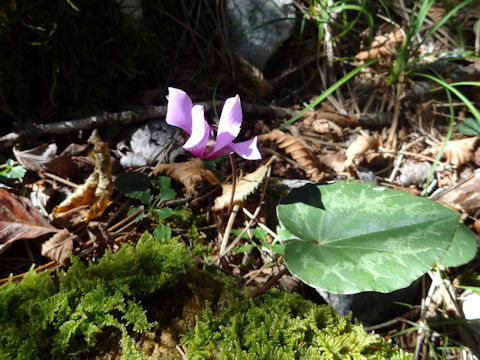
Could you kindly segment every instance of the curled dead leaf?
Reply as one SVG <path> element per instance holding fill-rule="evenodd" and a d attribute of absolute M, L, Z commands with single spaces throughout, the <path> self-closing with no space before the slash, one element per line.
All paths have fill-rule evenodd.
<path fill-rule="evenodd" d="M 202 160 L 197 157 L 186 162 L 176 163 L 167 163 L 169 164 L 158 163 L 152 171 L 156 175 L 163 173 L 182 183 L 185 187 L 187 194 L 195 196 L 203 194 L 212 189 L 212 187 L 220 187 L 220 183 L 216 177 L 211 171 L 206 169 Z"/>
<path fill-rule="evenodd" d="M 315 132 L 323 134 L 335 133 L 338 137 L 342 137 L 343 136 L 343 132 L 341 127 L 336 124 L 332 121 L 325 119 L 317 119 L 312 122 L 312 127 Z"/>
<path fill-rule="evenodd" d="M 327 111 L 320 109 L 307 113 L 305 118 L 302 123 L 303 125 L 310 126 L 317 120 L 321 119 L 330 121 L 337 125 L 341 128 L 346 127 L 355 127 L 359 124 L 359 120 L 357 116 L 353 114 L 345 115 L 330 111 Z"/>
<path fill-rule="evenodd" d="M 76 191 L 53 210 L 52 214 L 53 218 L 62 217 L 63 213 L 85 206 L 89 208 L 82 221 L 86 222 L 103 214 L 109 203 L 112 190 L 111 167 L 111 159 L 108 144 L 101 141 L 97 130 L 95 129 L 88 140 L 90 144 L 94 145 L 92 155 L 95 160 L 95 167 L 93 173 L 87 178 L 86 182 L 76 189 Z"/>
<path fill-rule="evenodd" d="M 448 141 L 444 150 L 443 155 L 447 162 L 456 167 L 466 163 L 474 159 L 474 153 L 479 146 L 480 140 L 480 135 L 474 137 L 470 137 L 458 140 L 454 140 Z M 442 143 L 439 143 L 428 148 L 424 150 L 423 155 L 429 155 L 436 156 L 442 145 Z"/>
<path fill-rule="evenodd" d="M 476 169 L 474 173 L 459 182 L 455 185 L 433 196 L 432 195 L 432 200 L 436 201 L 456 210 L 462 211 L 469 214 L 474 215 L 474 213 L 480 209 L 480 169 Z"/>
<path fill-rule="evenodd" d="M 18 162 L 28 170 L 33 171 L 41 171 L 45 170 L 45 164 L 54 159 L 56 155 L 57 150 L 57 146 L 53 143 L 54 144 L 44 144 L 35 148 L 27 150 L 21 151 L 15 147 L 12 149 L 15 156 Z"/>
<path fill-rule="evenodd" d="M 354 57 L 358 60 L 364 61 L 377 58 L 384 59 L 393 58 L 396 54 L 398 49 L 402 43 L 404 38 L 403 33 L 400 29 L 386 33 L 375 36 L 374 40 L 371 45 L 370 49 L 365 51 L 361 51 Z"/>
<path fill-rule="evenodd" d="M 374 149 L 378 149 L 378 141 L 374 138 L 361 135 L 358 135 L 355 141 L 347 148 L 345 156 L 346 157 L 345 164 L 347 168 L 351 166 L 356 156 L 363 155 L 367 150 Z"/>
<path fill-rule="evenodd" d="M 327 151 L 327 152 L 319 157 L 319 161 L 323 164 L 332 169 L 338 174 L 339 174 L 345 171 L 345 156 L 343 152 L 339 151 Z"/>
<path fill-rule="evenodd" d="M 51 232 L 58 232 L 59 230 L 51 225 L 39 212 L 33 205 L 29 199 L 9 192 L 8 189 L 0 188 L 0 254 L 6 250 L 14 241 L 21 239 L 32 239 Z"/>
<path fill-rule="evenodd" d="M 235 187 L 235 192 L 233 200 L 233 203 L 236 204 L 243 202 L 247 196 L 257 189 L 267 173 L 269 167 L 275 158 L 276 157 L 272 157 L 266 164 L 261 166 L 253 172 L 246 175 L 240 179 L 237 183 Z M 228 207 L 231 201 L 232 189 L 233 188 L 232 184 L 222 184 L 222 195 L 217 197 L 213 208 L 214 211 L 218 211 Z"/>
<path fill-rule="evenodd" d="M 67 230 L 63 229 L 56 234 L 48 240 L 43 243 L 41 249 L 41 254 L 46 257 L 59 263 L 66 267 L 67 261 L 68 260 L 73 249 L 73 241 L 76 235 L 72 234 Z"/>
<path fill-rule="evenodd" d="M 270 141 L 276 143 L 279 148 L 285 151 L 285 153 L 291 156 L 306 173 L 311 181 L 319 181 L 323 178 L 324 174 L 320 169 L 320 163 L 318 158 L 311 148 L 307 144 L 296 138 L 277 129 L 274 129 L 268 133 L 258 136 L 258 142 L 265 142 Z"/>
<path fill-rule="evenodd" d="M 59 155 L 57 155 L 57 148 L 56 144 L 44 144 L 32 149 L 22 151 L 14 147 L 13 152 L 18 162 L 26 168 L 27 170 L 40 172 L 45 171 L 58 175 L 65 178 L 72 178 L 81 171 L 80 167 L 85 160 L 84 157 L 76 156 L 86 148 L 86 145 L 71 144 Z"/>

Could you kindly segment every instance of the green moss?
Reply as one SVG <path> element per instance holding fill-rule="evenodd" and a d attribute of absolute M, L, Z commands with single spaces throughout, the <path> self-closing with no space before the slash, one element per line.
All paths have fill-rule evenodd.
<path fill-rule="evenodd" d="M 238 360 L 259 359 L 367 359 L 410 359 L 411 357 L 377 335 L 369 334 L 357 323 L 353 323 L 350 317 L 344 317 L 337 314 L 328 306 L 318 306 L 306 300 L 302 299 L 299 295 L 276 291 L 272 291 L 256 299 L 239 296 L 228 297 L 223 303 L 220 311 L 215 314 L 211 310 L 206 310 L 201 321 L 197 322 L 195 329 L 184 337 L 183 342 L 188 346 L 188 359 L 234 359 Z"/>
<path fill-rule="evenodd" d="M 39 275 L 32 271 L 18 284 L 8 283 L 0 288 L 0 308 L 1 312 L 0 335 L 0 359 L 47 359 L 54 355 L 58 358 L 62 358 L 68 353 L 82 353 L 95 345 L 99 335 L 108 328 L 116 328 L 120 333 L 120 341 L 125 355 L 130 354 L 127 358 L 135 358 L 139 354 L 130 333 L 142 333 L 152 328 L 156 324 L 147 320 L 146 311 L 139 300 L 149 295 L 169 297 L 169 292 L 160 290 L 170 288 L 180 281 L 193 266 L 193 262 L 185 246 L 174 242 L 159 244 L 150 234 L 143 234 L 136 247 L 124 246 L 115 254 L 107 253 L 98 264 L 88 267 L 75 258 L 68 272 L 57 272 L 58 287 L 47 271 Z"/>
<path fill-rule="evenodd" d="M 271 291 L 255 300 L 235 289 L 235 282 L 216 268 L 196 269 L 187 247 L 174 241 L 160 242 L 146 232 L 135 246 L 125 245 L 115 254 L 108 252 L 98 263 L 87 266 L 77 259 L 72 259 L 72 264 L 67 272 L 35 274 L 32 270 L 18 285 L 10 282 L 0 288 L 0 359 L 102 358 L 145 359 L 179 359 L 179 354 L 175 347 L 184 335 L 182 342 L 187 346 L 189 359 L 404 359 L 409 357 L 378 336 L 368 334 L 348 317 L 339 316 L 329 307 L 316 305 L 296 295 L 278 291 Z"/>

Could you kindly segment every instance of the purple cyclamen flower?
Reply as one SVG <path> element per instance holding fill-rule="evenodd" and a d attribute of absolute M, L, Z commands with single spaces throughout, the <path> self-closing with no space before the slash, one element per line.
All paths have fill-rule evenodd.
<path fill-rule="evenodd" d="M 242 120 L 242 111 L 239 96 L 229 98 L 225 101 L 220 118 L 216 138 L 213 130 L 205 119 L 203 106 L 199 105 L 193 106 L 191 98 L 182 90 L 169 87 L 168 103 L 166 121 L 169 124 L 180 128 L 190 135 L 183 147 L 197 157 L 205 159 L 213 159 L 223 155 L 235 153 L 246 159 L 251 160 L 262 159 L 257 146 L 257 136 L 251 139 L 243 142 L 234 143 L 233 141 L 238 135 L 240 131 Z"/>

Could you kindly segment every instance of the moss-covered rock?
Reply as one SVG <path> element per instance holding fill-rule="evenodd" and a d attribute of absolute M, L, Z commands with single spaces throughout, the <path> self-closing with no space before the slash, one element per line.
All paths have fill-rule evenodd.
<path fill-rule="evenodd" d="M 194 329 L 184 337 L 183 342 L 187 345 L 189 359 L 249 360 L 272 359 L 284 360 L 299 359 L 409 359 L 409 356 L 377 335 L 367 333 L 359 323 L 352 322 L 350 316 L 346 317 L 337 314 L 328 306 L 318 306 L 307 300 L 302 299 L 299 295 L 276 291 L 271 291 L 258 298 L 254 299 L 247 297 L 230 297 L 224 300 L 222 305 L 215 315 L 210 309 L 205 311 L 202 320 L 198 321 Z"/>
<path fill-rule="evenodd" d="M 187 247 L 173 240 L 162 243 L 146 232 L 135 246 L 125 245 L 115 254 L 108 252 L 98 263 L 87 266 L 75 259 L 67 272 L 37 274 L 32 271 L 18 285 L 10 282 L 0 288 L 0 359 L 96 358 L 101 359 L 180 359 L 176 346 L 181 343 L 186 346 L 188 359 L 403 359 L 409 357 L 377 335 L 367 334 L 359 324 L 353 323 L 349 317 L 342 317 L 326 306 L 318 306 L 296 295 L 272 290 L 255 300 L 248 294 L 236 290 L 233 281 L 215 268 L 197 270 Z"/>
<path fill-rule="evenodd" d="M 141 300 L 151 296 L 170 298 L 171 292 L 168 290 L 185 281 L 187 273 L 193 268 L 193 261 L 184 245 L 174 242 L 161 244 L 148 234 L 143 234 L 136 247 L 125 245 L 115 255 L 108 251 L 98 264 L 86 266 L 75 258 L 67 272 L 58 272 L 53 279 L 48 271 L 40 274 L 31 271 L 22 282 L 16 284 L 9 282 L 0 288 L 0 359 L 50 359 L 52 354 L 57 358 L 62 358 L 69 354 L 84 353 L 95 347 L 100 336 L 105 332 L 118 334 L 123 352 L 133 358 L 140 354 L 131 333 L 142 333 L 154 327 L 157 322 L 147 319 L 147 314 Z"/>

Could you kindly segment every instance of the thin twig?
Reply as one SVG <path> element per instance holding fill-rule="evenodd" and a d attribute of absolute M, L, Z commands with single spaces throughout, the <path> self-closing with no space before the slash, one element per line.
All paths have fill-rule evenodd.
<path fill-rule="evenodd" d="M 35 273 L 36 271 L 37 273 L 46 269 L 57 268 L 61 266 L 60 264 L 59 264 L 55 261 L 51 261 L 34 269 Z M 0 285 L 5 283 L 9 281 L 11 277 L 13 282 L 17 282 L 23 279 L 23 278 L 27 273 L 26 271 L 25 273 L 19 274 L 14 276 L 1 279 L 0 280 Z"/>
<path fill-rule="evenodd" d="M 220 250 L 221 255 L 224 252 L 228 242 L 228 239 L 230 235 L 232 227 L 240 206 L 239 204 L 235 204 L 229 216 L 229 217 L 222 240 Z"/>
<path fill-rule="evenodd" d="M 272 287 L 275 283 L 277 283 L 279 279 L 289 272 L 289 271 L 285 265 L 284 268 L 281 270 L 264 285 L 260 288 L 255 290 L 251 293 L 252 298 L 254 298 L 262 294 Z"/>
<path fill-rule="evenodd" d="M 59 182 L 76 189 L 77 188 L 81 186 L 70 181 L 60 177 L 54 174 L 47 172 L 43 172 L 44 175 L 53 179 Z"/>
<path fill-rule="evenodd" d="M 6 149 L 25 139 L 31 140 L 46 135 L 58 135 L 77 132 L 83 130 L 98 128 L 111 124 L 129 125 L 159 118 L 165 118 L 167 110 L 167 106 L 137 106 L 129 110 L 112 113 L 103 113 L 94 115 L 89 117 L 58 122 L 47 124 L 41 124 L 33 123 L 27 128 L 23 128 L 17 132 L 13 132 L 0 137 L 0 150 Z M 298 112 L 287 108 L 270 105 L 262 105 L 242 103 L 242 109 L 245 117 L 270 118 L 290 118 Z M 211 110 L 212 106 L 212 102 L 197 103 L 205 106 L 205 111 Z M 224 106 L 224 101 L 216 101 L 215 106 L 220 108 Z"/>

